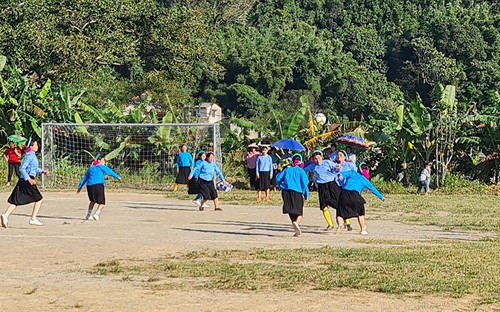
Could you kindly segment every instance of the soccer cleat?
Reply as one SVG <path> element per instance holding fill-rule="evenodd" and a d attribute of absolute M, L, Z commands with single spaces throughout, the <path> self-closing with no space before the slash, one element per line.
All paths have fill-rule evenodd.
<path fill-rule="evenodd" d="M 8 226 L 9 220 L 8 222 L 8 217 L 6 215 L 2 214 L 0 220 L 1 218 L 1 223 L 2 227 L 7 228 Z"/>
<path fill-rule="evenodd" d="M 100 217 L 98 214 L 94 214 L 92 217 L 95 221 L 99 221 Z"/>
<path fill-rule="evenodd" d="M 270 198 L 265 198 L 266 203 L 267 202 L 270 202 Z"/>
<path fill-rule="evenodd" d="M 85 217 L 85 220 L 92 220 L 92 216 L 93 215 L 89 214 Z"/>
<path fill-rule="evenodd" d="M 223 209 L 219 207 L 217 207 L 213 210 L 216 211 L 223 211 Z"/>
<path fill-rule="evenodd" d="M 359 233 L 362 235 L 368 235 L 368 232 L 365 230 L 364 230 Z"/>
<path fill-rule="evenodd" d="M 260 198 L 262 197 L 257 197 L 256 202 L 259 203 L 260 203 L 262 199 Z"/>
<path fill-rule="evenodd" d="M 43 226 L 44 224 L 37 219 L 30 219 L 29 222 L 30 225 Z"/>
<path fill-rule="evenodd" d="M 199 207 L 200 206 L 202 206 L 201 201 L 199 200 L 193 200 L 193 203 Z"/>
<path fill-rule="evenodd" d="M 208 208 L 211 207 L 207 204 L 203 204 L 202 207 L 204 208 Z"/>
<path fill-rule="evenodd" d="M 292 226 L 295 232 L 295 235 L 293 236 L 297 237 L 301 235 L 302 233 L 300 228 L 297 222 L 292 222 Z"/>
<path fill-rule="evenodd" d="M 352 231 L 352 226 L 350 224 L 346 224 L 346 227 L 347 231 Z"/>
<path fill-rule="evenodd" d="M 324 230 L 325 231 L 330 231 L 334 229 L 332 226 L 328 225 Z"/>

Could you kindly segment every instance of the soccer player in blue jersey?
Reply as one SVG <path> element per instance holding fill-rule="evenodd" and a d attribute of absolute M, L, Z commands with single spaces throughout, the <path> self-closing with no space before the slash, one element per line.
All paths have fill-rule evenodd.
<path fill-rule="evenodd" d="M 200 164 L 194 168 L 187 178 L 190 180 L 194 178 L 198 178 L 198 182 L 200 187 L 200 192 L 203 197 L 199 206 L 199 210 L 201 211 L 205 210 L 203 206 L 207 200 L 213 200 L 214 204 L 214 211 L 220 211 L 224 210 L 219 206 L 218 194 L 213 180 L 216 174 L 224 184 L 224 186 L 228 184 L 223 175 L 221 171 L 215 162 L 215 157 L 213 152 L 209 152 L 205 155 L 207 155 L 206 161 L 200 162 Z"/>
<path fill-rule="evenodd" d="M 106 166 L 106 161 L 104 155 L 99 155 L 96 157 L 97 163 L 91 166 L 87 171 L 85 175 L 81 180 L 77 188 L 77 194 L 80 193 L 84 185 L 87 185 L 87 190 L 89 201 L 88 211 L 85 219 L 90 220 L 91 218 L 97 221 L 100 219 L 100 215 L 105 206 L 106 201 L 105 196 L 105 174 L 121 181 L 121 177 L 115 172 L 113 170 Z M 93 209 L 96 203 L 99 204 L 95 213 L 92 217 Z"/>
<path fill-rule="evenodd" d="M 365 209 L 364 205 L 366 202 L 361 194 L 364 189 L 367 189 L 380 199 L 380 200 L 385 201 L 384 197 L 375 187 L 370 181 L 356 171 L 347 171 L 343 172 L 339 172 L 339 180 L 343 189 L 338 200 L 337 217 L 337 221 L 339 225 L 338 231 L 341 231 L 344 220 L 355 217 L 357 217 L 360 228 L 360 235 L 367 235 L 368 233 L 366 229 L 365 218 Z"/>
<path fill-rule="evenodd" d="M 300 226 L 303 216 L 303 211 L 304 201 L 309 198 L 309 192 L 308 185 L 309 181 L 306 172 L 298 166 L 291 166 L 290 162 L 287 158 L 283 165 L 284 169 L 276 175 L 276 180 L 278 187 L 282 190 L 283 208 L 283 214 L 288 214 L 292 223 L 292 226 L 295 232 L 294 236 L 298 238 L 302 233 Z"/>
<path fill-rule="evenodd" d="M 176 174 L 177 172 L 176 180 L 174 186 L 174 192 L 178 191 L 179 184 L 187 185 L 189 181 L 188 177 L 191 171 L 194 166 L 194 162 L 193 157 L 187 150 L 188 149 L 186 144 L 182 144 L 180 147 L 180 152 L 176 159 Z"/>
<path fill-rule="evenodd" d="M 32 225 L 41 226 L 44 224 L 37 219 L 37 215 L 41 206 L 43 197 L 39 191 L 36 184 L 36 174 L 48 174 L 49 172 L 38 167 L 39 163 L 35 153 L 39 150 L 39 146 L 37 141 L 30 141 L 27 145 L 29 146 L 25 151 L 25 155 L 19 170 L 21 176 L 18 181 L 8 200 L 9 206 L 6 212 L 0 216 L 1 225 L 5 228 L 7 228 L 9 224 L 8 216 L 20 205 L 25 205 L 30 203 L 34 203 L 33 210 L 29 224 Z"/>

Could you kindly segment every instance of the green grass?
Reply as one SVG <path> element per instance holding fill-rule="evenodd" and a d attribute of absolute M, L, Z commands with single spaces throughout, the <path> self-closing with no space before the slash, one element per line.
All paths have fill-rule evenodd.
<path fill-rule="evenodd" d="M 135 281 L 156 291 L 173 289 L 189 291 L 202 288 L 241 291 L 306 290 L 331 290 L 339 288 L 347 288 L 395 294 L 417 293 L 459 297 L 470 295 L 477 299 L 479 304 L 495 304 L 500 302 L 500 241 L 498 233 L 500 229 L 499 197 L 494 195 L 436 195 L 425 196 L 412 194 L 400 195 L 389 195 L 383 204 L 373 196 L 367 194 L 367 218 L 392 220 L 421 225 L 433 225 L 446 229 L 472 230 L 493 232 L 486 240 L 465 242 L 453 241 L 435 241 L 427 242 L 368 239 L 358 240 L 366 244 L 361 248 L 335 248 L 233 251 L 228 250 L 210 251 L 197 251 L 144 262 L 117 260 L 98 264 L 90 270 L 92 274 L 120 276 L 124 281 Z M 255 192 L 237 190 L 229 193 L 220 193 L 222 204 L 254 205 Z M 187 199 L 192 198 L 183 192 L 168 193 L 169 197 Z M 314 192 L 306 210 L 317 206 L 317 194 Z M 271 205 L 279 205 L 281 201 L 279 193 L 273 193 Z"/>
<path fill-rule="evenodd" d="M 387 200 L 383 203 L 370 193 L 364 193 L 363 197 L 367 200 L 366 211 L 367 219 L 383 219 L 403 222 L 408 224 L 427 225 L 434 225 L 447 230 L 455 229 L 500 232 L 500 197 L 496 195 L 471 195 L 461 194 L 449 195 L 433 194 L 426 196 L 413 194 L 387 195 Z M 249 206 L 255 204 L 256 192 L 240 190 L 234 190 L 228 193 L 219 192 L 222 207 L 227 204 L 236 205 L 245 205 Z M 258 205 L 282 205 L 281 194 L 277 192 L 271 192 L 271 203 L 262 202 Z M 192 196 L 183 191 L 166 193 L 167 197 L 185 200 L 192 199 Z M 318 207 L 318 194 L 312 191 L 310 200 L 306 203 L 306 214 L 308 207 Z"/>
<path fill-rule="evenodd" d="M 386 202 L 382 203 L 372 196 L 364 196 L 368 199 L 367 212 L 367 218 L 370 219 L 374 214 L 377 218 L 388 219 L 408 223 L 422 225 L 434 225 L 447 230 L 455 229 L 500 232 L 500 205 L 498 204 L 500 197 L 495 195 L 435 195 L 425 196 L 424 195 L 389 195 Z"/>
<path fill-rule="evenodd" d="M 109 271 L 105 274 L 115 274 L 143 276 L 148 277 L 134 279 L 143 281 L 143 285 L 157 290 L 174 289 L 192 290 L 204 288 L 226 290 L 252 290 L 256 291 L 283 290 L 291 291 L 308 289 L 315 290 L 331 290 L 344 287 L 379 292 L 397 294 L 413 293 L 430 294 L 439 294 L 455 297 L 470 295 L 477 296 L 482 303 L 495 303 L 500 301 L 500 265 L 498 259 L 500 248 L 500 240 L 467 243 L 434 242 L 426 245 L 408 246 L 403 242 L 401 247 L 383 248 L 354 248 L 342 249 L 329 247 L 313 249 L 232 251 L 206 251 L 192 252 L 177 256 L 170 256 L 147 263 L 128 265 L 126 261 L 109 265 Z M 92 269 L 91 273 L 102 274 L 104 266 L 98 265 Z"/>

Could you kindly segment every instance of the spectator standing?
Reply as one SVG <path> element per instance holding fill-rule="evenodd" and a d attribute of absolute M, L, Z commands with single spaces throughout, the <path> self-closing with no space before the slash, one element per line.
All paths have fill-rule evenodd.
<path fill-rule="evenodd" d="M 7 186 L 11 185 L 12 176 L 14 172 L 15 172 L 18 179 L 21 177 L 19 169 L 21 164 L 21 149 L 15 145 L 14 141 L 9 141 L 9 148 L 6 149 L 3 155 L 4 159 L 8 162 L 8 169 Z"/>
<path fill-rule="evenodd" d="M 421 172 L 419 176 L 419 182 L 417 192 L 418 195 L 423 187 L 426 195 L 430 195 L 430 191 L 429 187 L 431 176 L 431 168 L 429 163 L 425 163 L 425 165 Z"/>

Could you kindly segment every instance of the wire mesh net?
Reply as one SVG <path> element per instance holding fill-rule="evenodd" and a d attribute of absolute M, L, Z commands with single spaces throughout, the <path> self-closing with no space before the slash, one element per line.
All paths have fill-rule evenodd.
<path fill-rule="evenodd" d="M 181 144 L 186 144 L 194 160 L 199 150 L 212 151 L 216 154 L 216 162 L 221 166 L 219 124 L 51 124 L 42 125 L 42 167 L 50 171 L 50 175 L 44 176 L 42 183 L 43 188 L 69 189 L 76 188 L 81 179 L 98 154 L 106 155 L 107 165 L 122 176 L 122 181 L 119 188 L 130 188 L 146 190 L 170 190 L 175 180 L 176 172 L 175 163 Z M 110 181 L 106 187 L 118 187 L 115 183 Z"/>

